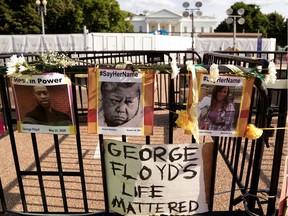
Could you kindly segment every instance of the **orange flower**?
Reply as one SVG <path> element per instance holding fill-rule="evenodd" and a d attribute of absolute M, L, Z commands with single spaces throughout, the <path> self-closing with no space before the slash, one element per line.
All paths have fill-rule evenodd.
<path fill-rule="evenodd" d="M 263 132 L 263 130 L 258 128 L 254 125 L 252 124 L 248 124 L 246 128 L 245 137 L 249 139 L 253 139 L 251 140 L 257 139 L 262 136 Z"/>
<path fill-rule="evenodd" d="M 191 131 L 192 127 L 192 125 L 193 125 L 191 120 L 189 120 L 189 116 L 186 110 L 180 110 L 182 111 L 177 111 L 178 117 L 176 121 L 177 126 L 178 126 L 183 129 Z"/>

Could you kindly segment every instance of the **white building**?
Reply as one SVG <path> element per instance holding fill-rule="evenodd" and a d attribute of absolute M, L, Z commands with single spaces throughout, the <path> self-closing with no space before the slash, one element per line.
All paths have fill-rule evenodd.
<path fill-rule="evenodd" d="M 175 36 L 191 36 L 192 24 L 192 20 L 189 16 L 183 18 L 182 13 L 177 13 L 164 9 L 156 12 L 147 12 L 147 11 L 143 14 L 139 14 L 134 16 L 131 22 L 134 27 L 134 33 L 146 33 L 158 31 L 162 30 L 166 30 L 169 35 Z M 196 16 L 194 13 L 194 33 L 196 34 L 206 32 L 212 33 L 218 25 L 217 21 L 215 17 L 207 16 Z"/>

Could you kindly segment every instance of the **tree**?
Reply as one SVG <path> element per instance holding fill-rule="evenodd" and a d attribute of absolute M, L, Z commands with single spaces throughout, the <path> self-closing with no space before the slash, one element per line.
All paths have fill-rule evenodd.
<path fill-rule="evenodd" d="M 287 20 L 286 23 L 283 16 L 276 12 L 272 12 L 274 13 L 267 14 L 267 16 L 269 20 L 269 24 L 267 27 L 268 37 L 271 38 L 276 38 L 277 42 L 278 45 L 283 46 L 287 45 Z"/>
<path fill-rule="evenodd" d="M 132 32 L 133 27 L 132 27 L 131 23 L 125 20 L 128 15 L 126 11 L 121 11 L 118 1 L 114 0 L 85 0 L 81 2 L 83 10 L 84 15 L 84 23 L 90 31 L 95 32 Z"/>
<path fill-rule="evenodd" d="M 2 24 L 0 26 L 0 32 L 4 33 L 5 34 L 9 34 L 11 30 L 11 24 L 13 19 L 14 13 L 9 9 L 9 5 L 6 4 L 4 0 L 0 0 L 0 19 Z"/>
<path fill-rule="evenodd" d="M 83 20 L 83 14 L 81 11 L 81 9 L 78 4 L 75 4 L 75 1 L 71 0 L 49 0 L 47 6 L 47 14 L 45 18 L 45 24 L 47 29 L 47 33 L 55 34 L 60 33 L 77 33 L 82 32 L 83 26 L 82 24 Z"/>
<path fill-rule="evenodd" d="M 125 11 L 121 11 L 119 4 L 116 0 L 85 0 L 81 1 L 77 0 L 47 0 L 47 14 L 45 17 L 45 33 L 51 34 L 64 33 L 79 33 L 83 31 L 83 27 L 86 26 L 90 31 L 101 32 L 132 32 L 133 28 L 130 21 L 125 19 L 131 15 Z M 5 24 L 0 26 L 0 34 L 38 34 L 42 32 L 41 19 L 38 12 L 38 8 L 34 0 L 22 0 L 16 3 L 11 0 L 0 0 L 0 16 L 1 22 Z"/>
<path fill-rule="evenodd" d="M 0 33 L 3 34 L 15 34 L 19 33 L 23 34 L 27 34 L 30 32 L 37 33 L 37 26 L 34 24 L 38 23 L 36 18 L 37 12 L 27 0 L 25 1 L 26 0 L 21 1 L 21 4 L 16 4 L 14 3 L 10 0 L 0 0 L 0 12 L 1 22 L 5 24 L 0 26 Z"/>

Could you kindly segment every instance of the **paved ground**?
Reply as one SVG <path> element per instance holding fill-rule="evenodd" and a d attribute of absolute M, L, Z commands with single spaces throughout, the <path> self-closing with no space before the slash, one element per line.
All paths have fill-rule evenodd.
<path fill-rule="evenodd" d="M 104 201 L 102 189 L 101 167 L 99 158 L 95 152 L 98 141 L 98 135 L 87 134 L 87 128 L 85 123 L 80 128 L 81 133 L 82 153 L 84 159 L 85 177 L 89 210 L 92 212 L 104 209 Z M 22 206 L 20 200 L 18 183 L 16 175 L 10 140 L 8 136 L 0 138 L 0 175 L 4 189 L 7 206 L 9 210 L 18 211 L 22 211 Z M 214 203 L 214 211 L 228 210 L 231 186 L 231 176 L 227 168 L 220 155 L 218 155 L 216 185 Z M 55 149 L 52 135 L 37 135 L 38 148 L 41 164 L 42 171 L 53 171 L 58 170 L 56 160 Z M 35 161 L 30 135 L 22 133 L 15 132 L 15 137 L 21 170 L 36 170 Z M 60 140 L 60 149 L 63 168 L 63 171 L 78 171 L 79 169 L 75 136 L 59 136 Z M 64 177 L 68 203 L 69 211 L 74 212 L 79 212 L 83 211 L 82 191 L 79 177 Z M 63 211 L 60 186 L 58 177 L 43 177 L 47 199 L 48 210 L 54 212 L 59 212 Z M 38 179 L 32 176 L 26 176 L 23 181 L 27 198 L 28 211 L 43 211 Z M 151 143 L 167 143 L 168 139 L 167 135 L 168 131 L 168 111 L 155 111 L 155 121 L 154 134 L 151 138 Z M 271 175 L 270 173 L 274 147 L 272 144 L 269 149 L 265 147 L 263 164 L 261 172 L 261 180 L 260 187 L 267 189 L 268 185 L 267 181 Z M 174 128 L 174 143 L 191 143 L 191 137 L 184 134 L 180 128 Z M 145 138 L 133 137 L 128 137 L 128 141 L 139 143 L 145 143 Z M 279 193 L 282 184 L 283 168 L 282 168 L 279 185 Z M 283 156 L 288 152 L 286 139 Z M 234 208 L 243 208 L 242 202 Z"/>

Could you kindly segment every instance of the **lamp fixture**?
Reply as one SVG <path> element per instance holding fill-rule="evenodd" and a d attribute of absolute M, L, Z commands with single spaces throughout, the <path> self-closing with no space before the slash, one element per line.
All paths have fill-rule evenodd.
<path fill-rule="evenodd" d="M 191 31 L 192 47 L 192 51 L 194 51 L 194 11 L 196 11 L 196 15 L 199 16 L 203 15 L 202 14 L 201 10 L 200 12 L 200 7 L 202 7 L 202 3 L 201 1 L 197 1 L 195 4 L 195 7 L 197 8 L 189 8 L 191 3 L 187 2 L 182 3 L 182 7 L 185 8 L 185 12 L 184 10 L 182 14 L 184 18 L 185 17 L 186 17 L 190 16 L 191 18 L 192 24 L 191 29 L 192 27 Z"/>
<path fill-rule="evenodd" d="M 228 16 L 229 17 L 225 20 L 227 24 L 232 24 L 233 22 L 233 49 L 235 52 L 236 48 L 236 29 L 237 23 L 241 25 L 243 25 L 245 23 L 245 19 L 241 16 L 244 15 L 245 11 L 243 8 L 238 9 L 237 12 L 238 15 L 231 15 L 233 14 L 233 10 L 234 9 L 230 8 L 226 10 L 226 13 Z"/>

